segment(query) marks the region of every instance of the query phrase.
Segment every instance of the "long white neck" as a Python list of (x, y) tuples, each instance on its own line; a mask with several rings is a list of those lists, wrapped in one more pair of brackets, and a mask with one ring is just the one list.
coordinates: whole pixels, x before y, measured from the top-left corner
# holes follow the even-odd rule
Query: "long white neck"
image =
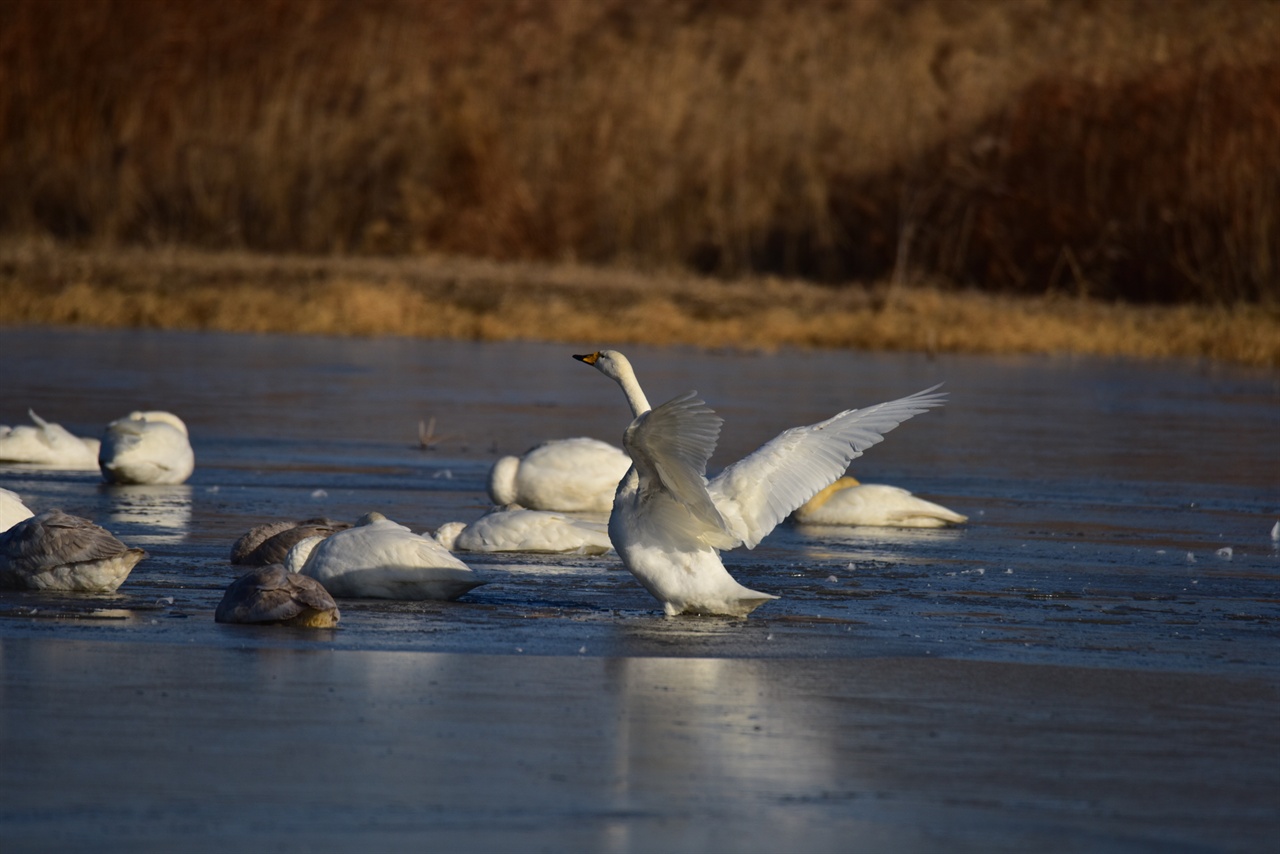
[(634, 373), (628, 365), (627, 370), (620, 372), (617, 381), (624, 393), (633, 413), (633, 417), (638, 417), (642, 414), (649, 411), (651, 407)]

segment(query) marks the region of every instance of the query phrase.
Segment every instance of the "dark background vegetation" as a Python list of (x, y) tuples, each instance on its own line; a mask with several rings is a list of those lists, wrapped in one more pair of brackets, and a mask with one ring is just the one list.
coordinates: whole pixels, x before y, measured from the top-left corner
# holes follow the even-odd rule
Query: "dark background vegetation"
[(1280, 297), (1280, 4), (1264, 0), (758, 0), (0, 0), (0, 236), (45, 237), (94, 247), (171, 245), (318, 254), (458, 254), (511, 260), (562, 260), (722, 274), (777, 273), (835, 283), (921, 281), (1018, 293), (1060, 292), (1133, 301), (1276, 302)]

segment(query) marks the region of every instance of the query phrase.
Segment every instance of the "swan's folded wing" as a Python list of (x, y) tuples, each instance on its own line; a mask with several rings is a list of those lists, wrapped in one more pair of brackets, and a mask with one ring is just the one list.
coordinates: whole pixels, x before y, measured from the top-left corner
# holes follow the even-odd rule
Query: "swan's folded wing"
[[(725, 542), (726, 525), (707, 491), (706, 466), (718, 440), (722, 419), (691, 391), (639, 416), (629, 427), (624, 437), (624, 443), (640, 475), (642, 484), (651, 483), (672, 500), (675, 506), (660, 508), (664, 516), (669, 512), (678, 517), (678, 507), (683, 507), (693, 518), (699, 532), (711, 533), (716, 542)], [(664, 524), (669, 525), (675, 520), (669, 518)]]
[(791, 512), (843, 474), (852, 460), (883, 439), (884, 435), (904, 421), (944, 402), (946, 393), (935, 393), (936, 386), (907, 397), (858, 410), (848, 410), (817, 424), (789, 429), (719, 474), (709, 485), (709, 492), (730, 530), (749, 548), (753, 547)]
[(122, 418), (112, 422), (107, 426), (107, 431), (120, 441), (136, 443), (147, 430), (147, 423), (140, 419)]
[(269, 565), (246, 573), (231, 583), (214, 613), (217, 622), (240, 622), (255, 623), (288, 621), (298, 616), (307, 608), (322, 611), (333, 610), (337, 607), (332, 597), (314, 578), (288, 573), (282, 565)]
[(119, 463), (124, 456), (136, 453), (141, 444), (144, 431), (142, 422), (120, 419), (108, 425), (103, 435), (99, 455), (100, 462), (105, 465)]
[(59, 566), (112, 558), (127, 550), (126, 546), (104, 529), (86, 519), (52, 509), (19, 523), (0, 536), (0, 551), (12, 566), (37, 571)]
[(411, 539), (406, 538), (400, 558), (410, 565), (450, 572), (455, 571), (471, 572), (470, 567), (429, 536), (413, 535)]

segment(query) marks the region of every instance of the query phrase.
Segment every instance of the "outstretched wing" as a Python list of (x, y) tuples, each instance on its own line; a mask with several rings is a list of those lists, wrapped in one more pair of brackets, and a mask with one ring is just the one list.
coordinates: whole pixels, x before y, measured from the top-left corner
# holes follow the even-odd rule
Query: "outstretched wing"
[(624, 434), (624, 444), (640, 478), (641, 493), (653, 496), (641, 511), (661, 518), (661, 529), (677, 530), (713, 545), (729, 547), (733, 544), (725, 522), (707, 490), (706, 466), (718, 440), (722, 419), (692, 392), (687, 392), (637, 417)]
[(946, 395), (935, 386), (907, 397), (862, 409), (848, 410), (819, 423), (787, 430), (722, 472), (709, 483), (709, 493), (730, 531), (749, 548), (753, 547), (791, 512), (843, 474), (851, 461), (882, 440), (885, 434), (906, 420), (931, 408), (943, 405)]

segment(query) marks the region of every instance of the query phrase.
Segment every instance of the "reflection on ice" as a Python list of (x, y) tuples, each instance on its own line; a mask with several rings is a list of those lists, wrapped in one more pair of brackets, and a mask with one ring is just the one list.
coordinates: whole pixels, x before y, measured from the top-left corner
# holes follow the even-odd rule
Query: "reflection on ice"
[(884, 561), (889, 563), (898, 562), (904, 553), (910, 554), (927, 548), (937, 550), (961, 544), (968, 531), (962, 528), (918, 528), (850, 527), (794, 524), (789, 529), (789, 534), (809, 560), (828, 560), (851, 559)]
[(127, 526), (139, 526), (143, 531), (128, 532), (125, 539), (132, 544), (144, 545), (149, 544), (178, 543), (184, 540), (191, 526), (192, 500), (191, 486), (185, 485), (167, 486), (147, 485), (122, 485), (108, 488), (110, 502), (109, 517), (117, 536)]
[(794, 525), (794, 531), (801, 540), (810, 543), (824, 543), (870, 547), (882, 545), (904, 546), (913, 544), (958, 542), (964, 535), (964, 530), (957, 528), (934, 528), (930, 529), (916, 528), (858, 527), (811, 525)]
[[(616, 769), (621, 780), (660, 775), (680, 786), (679, 782), (712, 777), (748, 797), (757, 793), (762, 782), (775, 783), (792, 775), (818, 785), (831, 774), (830, 753), (820, 734), (792, 715), (813, 715), (813, 709), (791, 708), (785, 693), (769, 682), (759, 662), (731, 659), (619, 658), (605, 661), (606, 680), (617, 712)], [(654, 754), (652, 744), (679, 742), (685, 749)], [(645, 792), (630, 792), (620, 789), (633, 802), (619, 807), (642, 807)], [(776, 748), (779, 738), (790, 742), (783, 761)]]

